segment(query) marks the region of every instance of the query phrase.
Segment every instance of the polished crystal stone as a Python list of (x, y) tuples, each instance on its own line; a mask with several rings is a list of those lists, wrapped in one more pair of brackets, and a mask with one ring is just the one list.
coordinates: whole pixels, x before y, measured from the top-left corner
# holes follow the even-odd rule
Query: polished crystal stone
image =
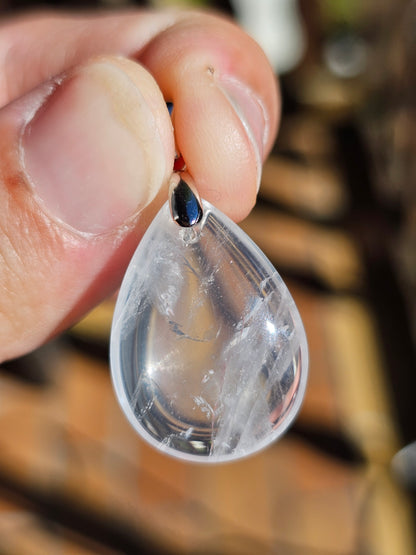
[(305, 333), (297, 308), (282, 279), (267, 258), (239, 227), (204, 200), (202, 221), (192, 227), (180, 227), (171, 217), (168, 202), (163, 206), (137, 248), (122, 284), (114, 315), (111, 343), (111, 361), (113, 380), (118, 399), (131, 424), (151, 444), (167, 453), (192, 461), (214, 462), (238, 459), (258, 451), (280, 436), (293, 420), (301, 404), (307, 379), (308, 355)]

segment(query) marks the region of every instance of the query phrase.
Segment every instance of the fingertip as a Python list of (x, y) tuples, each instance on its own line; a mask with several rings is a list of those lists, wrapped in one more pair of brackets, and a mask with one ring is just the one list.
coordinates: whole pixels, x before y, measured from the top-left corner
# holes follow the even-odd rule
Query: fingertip
[(172, 122), (166, 102), (154, 77), (142, 66), (136, 62), (121, 56), (107, 58), (113, 65), (118, 67), (130, 78), (132, 82), (139, 90), (147, 106), (152, 114), (157, 132), (160, 137), (165, 156), (167, 171), (169, 173), (173, 163), (175, 148)]
[(201, 195), (213, 203), (235, 221), (243, 219), (254, 205), (259, 184), (262, 163), (273, 145), (278, 124), (279, 110), (278, 91), (275, 78), (266, 57), (258, 45), (234, 24), (219, 17), (196, 14), (191, 14), (156, 37), (140, 55), (140, 59), (155, 77), (166, 99), (174, 103), (173, 120), (177, 147), (194, 179)]
[(199, 80), (194, 78), (190, 87), (185, 86), (178, 92), (174, 115), (174, 126), (177, 145), (191, 175), (192, 175), (201, 196), (215, 205), (235, 221), (243, 219), (254, 205), (258, 187), (260, 161), (258, 152), (247, 134), (243, 124), (233, 107), (214, 81), (212, 75), (202, 74)]
[(166, 198), (168, 179), (172, 171), (174, 148), (172, 126), (163, 96), (154, 80), (145, 69), (132, 61), (100, 57), (89, 61), (52, 80), (50, 86), (40, 85), (41, 99), (36, 89), (0, 110), (0, 158), (2, 162), (0, 174), (0, 197), (7, 208), (0, 213), (0, 258), (5, 262), (0, 269), (0, 288), (4, 293), (0, 300), (0, 325), (4, 340), (0, 348), (0, 360), (17, 356), (37, 346), (79, 318), (118, 285), (129, 260), (149, 221)]

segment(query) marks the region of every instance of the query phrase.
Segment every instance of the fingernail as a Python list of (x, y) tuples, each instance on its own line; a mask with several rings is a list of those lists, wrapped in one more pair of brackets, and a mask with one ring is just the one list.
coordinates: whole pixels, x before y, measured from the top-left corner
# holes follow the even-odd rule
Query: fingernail
[(268, 129), (266, 111), (260, 100), (251, 89), (240, 82), (234, 79), (226, 77), (221, 77), (217, 84), (225, 95), (233, 107), (242, 122), (248, 137), (253, 146), (256, 158), (258, 174), (258, 187), (260, 186), (260, 182), (264, 150), (266, 145)]
[(166, 163), (162, 143), (152, 114), (138, 88), (122, 69), (109, 61), (97, 61), (81, 68), (60, 83), (25, 128), (22, 140), (22, 159), (29, 181), (39, 202), (48, 213), (78, 231), (96, 234), (105, 233), (122, 224), (154, 199), (163, 181)]

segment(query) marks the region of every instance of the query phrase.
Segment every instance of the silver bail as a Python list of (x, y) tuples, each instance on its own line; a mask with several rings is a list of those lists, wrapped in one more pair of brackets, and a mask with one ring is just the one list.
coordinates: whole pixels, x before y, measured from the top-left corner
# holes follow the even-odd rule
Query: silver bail
[(186, 182), (180, 173), (174, 173), (171, 179), (169, 192), (170, 208), (172, 217), (179, 226), (188, 228), (192, 227), (201, 221), (203, 215), (202, 204), (200, 199), (194, 187), (190, 183), (188, 178)]

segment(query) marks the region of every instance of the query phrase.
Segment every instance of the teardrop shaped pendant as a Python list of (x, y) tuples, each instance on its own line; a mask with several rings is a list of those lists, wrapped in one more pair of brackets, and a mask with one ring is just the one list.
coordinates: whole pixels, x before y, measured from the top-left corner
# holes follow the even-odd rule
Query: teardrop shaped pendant
[(275, 440), (287, 429), (299, 410), (306, 386), (308, 367), (307, 341), (300, 316), (288, 289), (268, 259), (240, 228), (208, 202), (200, 201), (194, 191), (178, 174), (174, 174), (170, 202), (165, 203), (146, 232), (133, 257), (122, 284), (115, 309), (111, 338), (111, 362), (113, 382), (118, 399), (128, 419), (139, 434), (154, 446), (169, 454), (191, 461), (212, 462), (234, 460), (259, 451)]

